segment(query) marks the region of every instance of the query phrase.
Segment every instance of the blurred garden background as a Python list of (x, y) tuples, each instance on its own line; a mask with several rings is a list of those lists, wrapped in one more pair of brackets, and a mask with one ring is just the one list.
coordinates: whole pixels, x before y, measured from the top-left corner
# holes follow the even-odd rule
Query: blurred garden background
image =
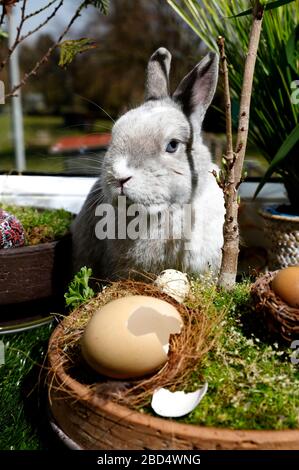
[[(76, 56), (67, 67), (59, 67), (60, 51), (57, 47), (35, 77), (31, 77), (21, 91), (24, 120), (24, 134), (27, 172), (71, 174), (75, 172), (85, 174), (98, 172), (98, 161), (106, 147), (93, 138), (101, 133), (109, 133), (113, 120), (126, 110), (140, 103), (143, 98), (146, 65), (149, 57), (155, 49), (161, 46), (167, 47), (173, 55), (172, 72), (172, 89), (182, 77), (196, 64), (209, 48), (165, 0), (110, 0), (108, 16), (91, 5), (87, 7), (74, 24), (66, 38), (73, 39), (89, 37), (94, 41), (96, 47)], [(23, 41), (19, 48), (19, 60), (21, 77), (34, 66), (57, 38), (80, 2), (76, 0), (64, 0), (57, 14), (37, 32)], [(217, 109), (223, 107), (220, 87), (204, 123), (205, 138), (216, 160), (220, 161), (225, 146), (223, 117)], [(11, 104), (12, 98), (8, 98), (5, 105), (0, 106), (0, 172), (13, 172), (16, 168), (14, 155)], [(250, 176), (261, 176), (267, 166), (255, 145), (250, 145), (247, 154), (247, 168)], [(44, 21), (51, 10), (46, 10), (43, 14), (28, 19), (25, 32), (30, 31)], [(29, 13), (45, 6), (49, 1), (28, 0), (27, 7)], [(7, 37), (0, 37), (0, 59), (4, 58), (7, 51)], [(9, 89), (9, 69), (4, 67), (1, 78)], [(20, 18), (22, 2), (18, 2), (14, 5), (16, 20)], [(233, 100), (234, 116), (238, 115), (238, 99)], [(81, 137), (81, 141), (68, 139), (64, 137)], [(53, 8), (60, 2), (53, 2)]]

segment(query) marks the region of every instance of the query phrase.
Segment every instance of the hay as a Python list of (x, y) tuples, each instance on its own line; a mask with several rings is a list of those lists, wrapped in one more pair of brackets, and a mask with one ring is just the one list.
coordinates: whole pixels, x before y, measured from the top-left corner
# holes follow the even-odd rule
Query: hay
[(290, 343), (298, 338), (299, 330), (299, 309), (291, 306), (286, 303), (272, 290), (271, 283), (278, 271), (272, 271), (258, 278), (251, 288), (251, 293), (255, 306), (256, 310), (264, 314), (268, 322), (270, 331), (277, 332), (281, 335), (283, 339)]
[[(51, 364), (49, 390), (49, 396), (55, 380), (55, 370), (62, 366), (65, 372), (78, 381), (86, 385), (87, 392), (86, 399), (91, 400), (94, 394), (133, 408), (145, 406), (149, 403), (154, 390), (162, 387), (166, 387), (171, 390), (190, 390), (194, 381), (194, 369), (199, 370), (201, 364), (208, 351), (212, 348), (220, 329), (221, 318), (212, 303), (208, 305), (203, 302), (202, 308), (191, 308), (179, 303), (171, 297), (164, 293), (156, 286), (152, 284), (130, 280), (113, 282), (94, 298), (78, 308), (69, 316), (62, 321), (63, 333), (60, 337), (57, 345), (59, 352), (59, 363)], [(136, 380), (125, 381), (112, 380), (99, 376), (95, 376), (84, 363), (80, 351), (80, 341), (86, 325), (96, 310), (111, 301), (128, 295), (145, 295), (155, 297), (170, 303), (178, 310), (182, 317), (184, 325), (180, 334), (171, 335), (167, 362), (158, 372), (151, 376)], [(69, 396), (70, 392), (67, 386), (63, 391), (63, 385), (58, 388)], [(197, 377), (203, 381), (203, 377)]]

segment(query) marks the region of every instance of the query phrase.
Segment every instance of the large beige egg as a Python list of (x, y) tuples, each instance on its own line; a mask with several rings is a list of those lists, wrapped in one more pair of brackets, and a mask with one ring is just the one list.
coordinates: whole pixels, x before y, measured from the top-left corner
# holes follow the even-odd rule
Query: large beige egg
[(290, 306), (299, 308), (299, 266), (293, 266), (281, 270), (277, 273), (272, 281), (272, 288), (276, 295), (277, 295), (285, 302)]
[(82, 354), (87, 363), (96, 371), (104, 375), (115, 378), (131, 378), (143, 376), (154, 372), (164, 365), (167, 359), (169, 336), (180, 332), (183, 324), (182, 319), (178, 311), (169, 303), (156, 298), (145, 296), (128, 296), (110, 302), (96, 312), (87, 325), (81, 343)]

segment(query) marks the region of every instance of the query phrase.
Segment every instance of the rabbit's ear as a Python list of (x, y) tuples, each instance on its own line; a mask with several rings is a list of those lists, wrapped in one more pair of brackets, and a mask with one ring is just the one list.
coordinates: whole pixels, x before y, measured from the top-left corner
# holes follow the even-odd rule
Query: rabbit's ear
[(218, 78), (219, 59), (217, 54), (210, 52), (195, 67), (190, 73), (185, 76), (176, 90), (173, 95), (173, 99), (181, 104), (184, 112), (189, 117), (194, 117), (193, 122), (201, 125), (206, 112), (214, 96), (216, 89)]
[(145, 97), (145, 101), (153, 99), (157, 99), (164, 98), (169, 96), (169, 75), (171, 59), (171, 55), (169, 51), (165, 48), (161, 47), (151, 56), (148, 63), (146, 81)]

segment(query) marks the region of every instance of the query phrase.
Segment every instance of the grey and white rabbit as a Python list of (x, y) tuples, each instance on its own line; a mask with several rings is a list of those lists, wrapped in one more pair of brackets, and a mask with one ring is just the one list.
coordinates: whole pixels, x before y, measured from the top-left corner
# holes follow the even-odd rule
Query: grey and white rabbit
[[(127, 112), (116, 121), (112, 131), (112, 139), (99, 171), (99, 178), (93, 187), (72, 226), (73, 250), (73, 272), (78, 271), (82, 265), (92, 267), (94, 275), (102, 279), (113, 279), (126, 276), (131, 272), (144, 272), (157, 273), (166, 268), (174, 268), (186, 272), (203, 273), (210, 269), (217, 273), (220, 265), (223, 240), (224, 205), (223, 194), (211, 172), (219, 168), (212, 163), (209, 151), (202, 142), (201, 133), (202, 121), (215, 93), (218, 76), (218, 56), (213, 53), (207, 54), (181, 82), (171, 97), (169, 91), (169, 75), (171, 55), (167, 49), (159, 48), (150, 58), (147, 70), (145, 101), (142, 105)], [(151, 237), (147, 227), (142, 237), (113, 236), (113, 230), (123, 219), (127, 229), (132, 220), (124, 215), (131, 204), (140, 204), (143, 220), (148, 220), (156, 214), (168, 215), (173, 229), (170, 236), (163, 218), (155, 217), (151, 223)], [(96, 234), (101, 208), (106, 206), (114, 209), (105, 213), (107, 226), (112, 230), (110, 237), (99, 239)], [(186, 207), (191, 208), (192, 220), (192, 231), (187, 240), (175, 233), (186, 216)], [(120, 208), (119, 200), (126, 200)]]

